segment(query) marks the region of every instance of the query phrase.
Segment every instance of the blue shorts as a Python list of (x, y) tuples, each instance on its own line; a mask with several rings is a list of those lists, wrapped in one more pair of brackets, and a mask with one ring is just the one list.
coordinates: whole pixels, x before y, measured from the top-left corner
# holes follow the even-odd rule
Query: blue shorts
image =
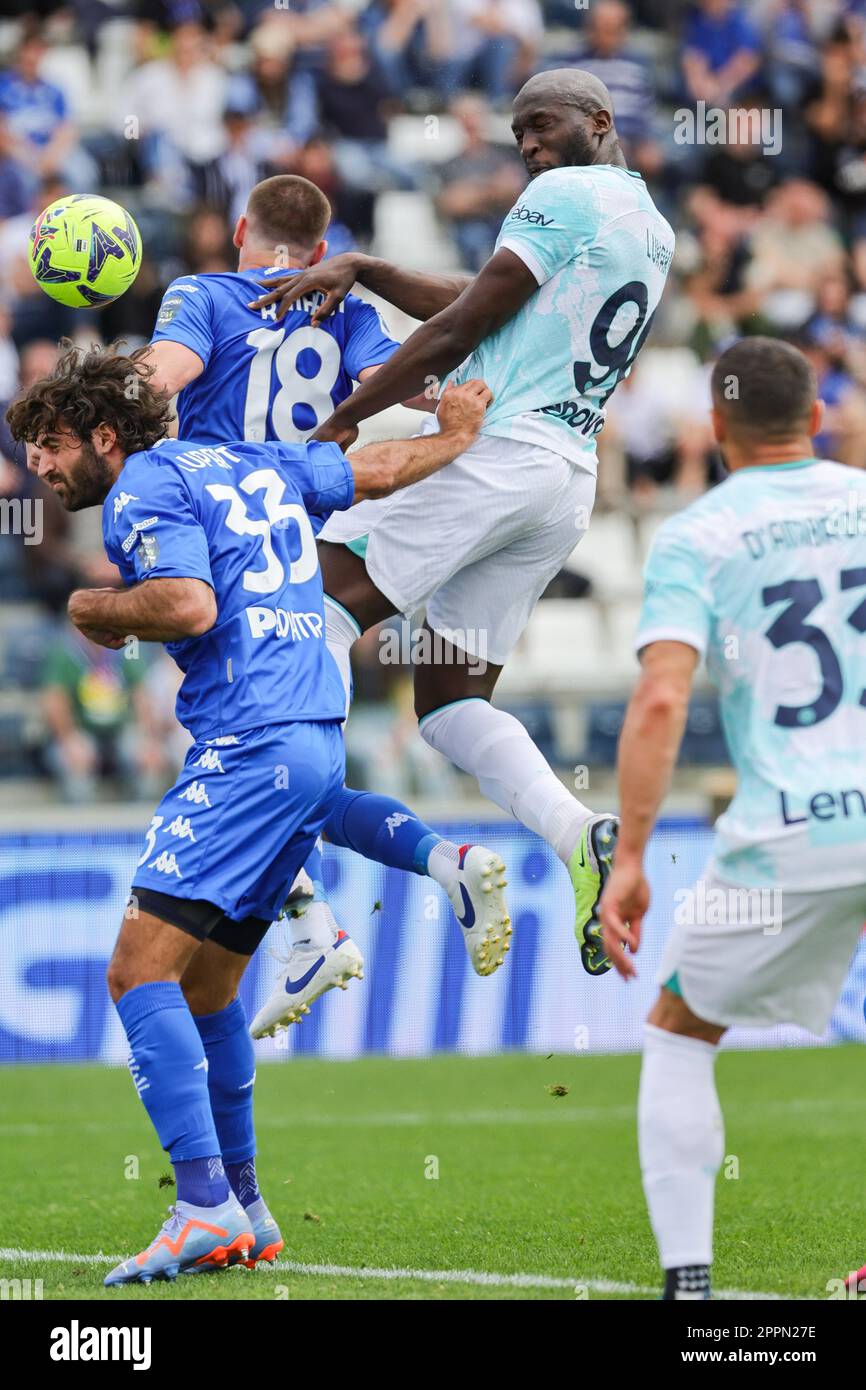
[(153, 815), (132, 888), (147, 888), (177, 898), (210, 901), (234, 921), (252, 917), (273, 921), (280, 911), (294, 879), (314, 845), (345, 779), (345, 756), (341, 724), (336, 721), (325, 723), (299, 722), (267, 726), (229, 737), (196, 742), (188, 752), (182, 772)]

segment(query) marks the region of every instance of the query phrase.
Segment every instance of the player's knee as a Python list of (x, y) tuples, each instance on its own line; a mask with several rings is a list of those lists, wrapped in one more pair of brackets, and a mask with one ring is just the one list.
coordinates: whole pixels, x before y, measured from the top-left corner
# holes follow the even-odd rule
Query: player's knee
[(702, 1019), (691, 1011), (682, 997), (663, 987), (656, 1002), (647, 1019), (648, 1023), (665, 1031), (711, 1043), (717, 1043), (726, 1029)]
[(136, 978), (136, 974), (129, 961), (115, 953), (108, 965), (106, 976), (108, 991), (112, 1000), (115, 1004), (131, 989), (139, 982)]
[(181, 986), (188, 1008), (193, 1016), (201, 1017), (223, 1011), (231, 1004), (236, 994), (235, 983), (222, 983), (218, 981), (197, 981), (185, 982), (182, 978)]

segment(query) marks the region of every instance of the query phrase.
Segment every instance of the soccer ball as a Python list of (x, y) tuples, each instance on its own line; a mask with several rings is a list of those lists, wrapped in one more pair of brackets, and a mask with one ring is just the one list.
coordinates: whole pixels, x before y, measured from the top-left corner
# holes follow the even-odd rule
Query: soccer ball
[(135, 280), (141, 265), (142, 249), (138, 228), (128, 212), (111, 200), (96, 195), (76, 194), (56, 200), (38, 215), (30, 231), (29, 264), (36, 281), (49, 296), (70, 307), (102, 306), (121, 296)]

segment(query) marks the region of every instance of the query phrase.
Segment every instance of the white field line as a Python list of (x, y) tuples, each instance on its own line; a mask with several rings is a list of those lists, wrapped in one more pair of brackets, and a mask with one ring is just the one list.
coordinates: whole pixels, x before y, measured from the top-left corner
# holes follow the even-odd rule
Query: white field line
[[(635, 1118), (636, 1105), (613, 1105), (574, 1107), (557, 1098), (545, 1110), (464, 1110), (453, 1112), (393, 1111), (379, 1113), (269, 1116), (256, 1120), (257, 1129), (401, 1128), (412, 1127), (489, 1125), (494, 1126), (524, 1125), (617, 1123)], [(727, 1113), (745, 1117), (758, 1110), (761, 1116), (795, 1114), (842, 1108), (862, 1108), (862, 1101), (852, 1098), (850, 1103), (828, 1098), (768, 1100), (745, 1101), (727, 1105)], [(113, 1132), (120, 1127), (140, 1125), (139, 1115), (130, 1111), (128, 1118), (109, 1121), (49, 1121), (0, 1123), (0, 1137), (23, 1137), (56, 1131)]]
[[(507, 1274), (468, 1270), (437, 1270), (341, 1266), (333, 1264), (312, 1264), (283, 1260), (256, 1272), (255, 1277), (290, 1273), (310, 1276), (380, 1281), (406, 1281), (455, 1284), (471, 1286), (553, 1289), (585, 1290), (589, 1293), (639, 1295), (652, 1299), (658, 1297), (658, 1287), (604, 1280), (558, 1277), (527, 1273)], [(127, 1258), (126, 1254), (83, 1254), (61, 1251), (0, 1248), (0, 1261), (29, 1264), (54, 1263), (113, 1265)], [(728, 1301), (779, 1301), (797, 1297), (792, 1295), (734, 1290), (715, 1290), (714, 1298)]]

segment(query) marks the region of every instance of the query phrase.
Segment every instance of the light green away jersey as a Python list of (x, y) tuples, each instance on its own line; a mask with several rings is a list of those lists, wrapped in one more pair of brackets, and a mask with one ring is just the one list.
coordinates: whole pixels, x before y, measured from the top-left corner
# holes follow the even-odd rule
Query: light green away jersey
[(485, 339), (449, 379), (458, 381), (481, 376), (495, 395), (482, 432), (547, 447), (593, 471), (596, 466), (595, 440), (604, 423), (604, 403), (628, 370), (649, 332), (652, 317), (659, 302), (674, 249), (674, 231), (656, 209), (640, 176), (608, 164), (552, 170), (535, 177), (505, 219), (496, 244), (518, 255), (538, 281), (539, 289), (508, 323)]
[(815, 459), (791, 464), (743, 469), (659, 528), (647, 563), (644, 604), (639, 625), (637, 648), (663, 638), (687, 643), (706, 656), (708, 673), (719, 689), (723, 724), (738, 779), (735, 799), (716, 825), (715, 869), (726, 880), (747, 886), (801, 889), (843, 886), (866, 881), (866, 473)]

